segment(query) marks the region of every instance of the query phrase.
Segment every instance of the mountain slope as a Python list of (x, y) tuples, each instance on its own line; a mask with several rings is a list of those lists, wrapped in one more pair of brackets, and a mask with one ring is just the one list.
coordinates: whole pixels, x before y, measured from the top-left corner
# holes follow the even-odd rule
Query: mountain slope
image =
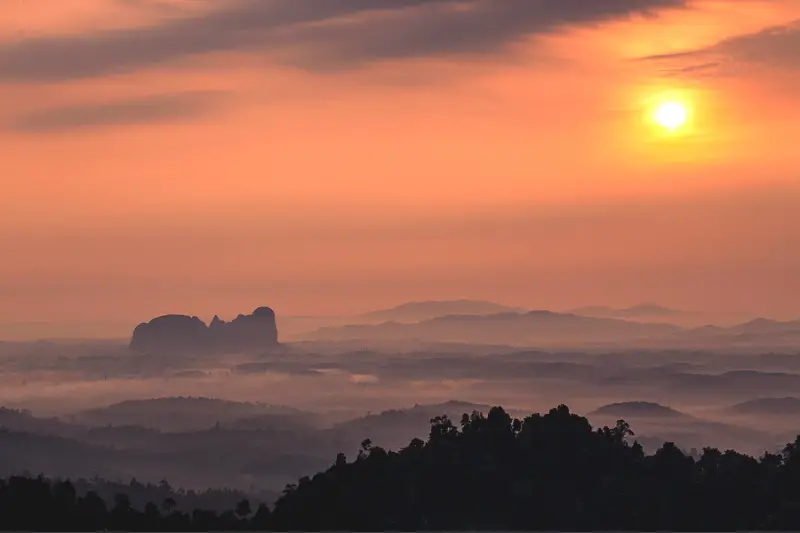
[(605, 405), (593, 411), (590, 415), (606, 415), (618, 417), (623, 419), (641, 417), (666, 418), (674, 418), (685, 417), (686, 415), (670, 407), (651, 402), (637, 401), (623, 402)]
[(792, 397), (785, 397), (781, 398), (759, 398), (734, 405), (728, 408), (727, 412), (734, 414), (740, 414), (764, 416), (773, 416), (800, 415), (800, 398)]
[(602, 306), (590, 306), (578, 308), (571, 311), (572, 313), (583, 316), (613, 318), (639, 319), (650, 318), (658, 318), (671, 317), (683, 314), (681, 311), (675, 310), (651, 303), (644, 303), (634, 306), (620, 309)]
[(209, 428), (218, 423), (222, 424), (244, 418), (268, 414), (301, 415), (301, 412), (289, 407), (255, 403), (238, 402), (205, 397), (170, 397), (142, 400), (129, 400), (103, 407), (83, 411), (75, 415), (75, 420), (85, 424), (96, 425), (129, 426), (134, 425), (166, 431), (189, 431)]
[(417, 322), (450, 315), (486, 315), (502, 313), (516, 313), (525, 312), (524, 309), (511, 307), (487, 301), (477, 300), (461, 299), (458, 300), (409, 302), (387, 309), (378, 310), (362, 314), (358, 318), (368, 323), (392, 321), (406, 323)]
[(563, 314), (546, 311), (534, 311), (527, 313), (504, 313), (478, 316), (456, 315), (436, 318), (413, 324), (394, 322), (372, 325), (362, 325), (320, 329), (310, 335), (311, 340), (326, 341), (339, 341), (356, 339), (394, 341), (414, 339), (429, 342), (463, 342), (487, 344), (531, 346), (568, 346), (572, 345), (628, 341), (634, 339), (670, 336), (683, 330), (679, 327), (666, 324), (651, 324), (631, 322), (615, 319), (584, 317), (572, 314)]

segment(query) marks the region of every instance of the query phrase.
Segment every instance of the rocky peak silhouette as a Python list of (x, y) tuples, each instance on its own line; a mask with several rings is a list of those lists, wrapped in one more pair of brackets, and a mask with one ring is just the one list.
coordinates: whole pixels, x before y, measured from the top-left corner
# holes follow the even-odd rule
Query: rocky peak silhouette
[(274, 311), (268, 307), (259, 307), (250, 315), (240, 315), (230, 322), (222, 321), (216, 314), (208, 326), (196, 316), (176, 315), (164, 315), (141, 324), (134, 329), (130, 344), (131, 349), (142, 352), (169, 350), (239, 351), (258, 350), (278, 346), (278, 334)]

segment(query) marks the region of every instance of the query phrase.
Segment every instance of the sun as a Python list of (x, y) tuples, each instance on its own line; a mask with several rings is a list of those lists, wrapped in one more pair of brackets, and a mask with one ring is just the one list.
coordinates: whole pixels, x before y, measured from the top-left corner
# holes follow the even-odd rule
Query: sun
[(688, 116), (687, 108), (682, 103), (674, 102), (666, 102), (657, 107), (654, 113), (654, 119), (659, 125), (669, 130), (676, 130), (686, 123)]

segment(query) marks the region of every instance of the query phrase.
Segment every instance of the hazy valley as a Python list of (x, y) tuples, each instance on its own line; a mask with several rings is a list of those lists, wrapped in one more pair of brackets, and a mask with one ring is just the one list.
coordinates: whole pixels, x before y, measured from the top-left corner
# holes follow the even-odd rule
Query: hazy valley
[(173, 486), (200, 491), (211, 487), (235, 489), (265, 501), (277, 498), (284, 486), (329, 466), (339, 451), (354, 458), (365, 438), (386, 449), (400, 449), (415, 437), (426, 438), (432, 418), (445, 414), (457, 422), (463, 415), (501, 405), (520, 418), (565, 402), (599, 427), (627, 420), (645, 450), (653, 451), (666, 442), (675, 442), (689, 454), (710, 446), (756, 454), (777, 450), (800, 431), (800, 323), (758, 319), (735, 325), (688, 327), (667, 320), (681, 313), (658, 312), (661, 322), (539, 311), (511, 310), (495, 304), (468, 301), (415, 304), (364, 316), (362, 323), (319, 326), (306, 334), (306, 340), (275, 343), (257, 333), (250, 346), (217, 344), (213, 350), (194, 348), (195, 335), (208, 335), (191, 320), (152, 321), (176, 329), (148, 333), (151, 344), (145, 349), (130, 340), (0, 342), (0, 427), (0, 477), (25, 472), (66, 477), (100, 478), (119, 483), (169, 481)]

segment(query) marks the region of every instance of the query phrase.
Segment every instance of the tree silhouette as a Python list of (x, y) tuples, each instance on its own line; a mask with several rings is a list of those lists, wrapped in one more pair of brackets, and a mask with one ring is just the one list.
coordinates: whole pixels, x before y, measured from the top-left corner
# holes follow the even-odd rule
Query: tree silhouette
[(168, 497), (163, 500), (161, 507), (166, 514), (170, 514), (173, 512), (177, 505), (176, 501), (172, 497)]
[(246, 499), (242, 499), (236, 506), (235, 513), (240, 519), (244, 519), (248, 517), (252, 512), (250, 502)]
[[(679, 531), (800, 530), (800, 436), (780, 452), (755, 458), (732, 451), (706, 447), (699, 455), (688, 455), (672, 443), (666, 443), (652, 455), (646, 456), (629, 425), (620, 419), (615, 426), (593, 429), (587, 420), (561, 405), (545, 413), (514, 420), (502, 408), (494, 407), (485, 415), (476, 412), (462, 416), (458, 428), (446, 416), (432, 419), (428, 440), (415, 439), (398, 451), (385, 450), (365, 438), (356, 461), (349, 462), (339, 453), (330, 469), (289, 484), (273, 509), (259, 503), (254, 514), (249, 499), (240, 500), (222, 513), (198, 508), (189, 513), (179, 511), (173, 497), (164, 498), (161, 508), (148, 500), (139, 511), (124, 492), (114, 496), (110, 513), (103, 499), (91, 490), (80, 496), (72, 482), (20, 476), (0, 480), (0, 529), (31, 531), (81, 531), (342, 530), (365, 531), (388, 530), (674, 530)], [(143, 490), (144, 485), (133, 482), (127, 486), (131, 493)]]
[(337, 462), (331, 469), (288, 489), (273, 510), (273, 521), (277, 528), (378, 530), (391, 529), (693, 529), (697, 530), (779, 528), (794, 524), (800, 499), (792, 490), (790, 460), (800, 459), (800, 442), (787, 446), (782, 456), (766, 454), (760, 461), (732, 451), (706, 450), (697, 461), (672, 443), (665, 443), (653, 456), (646, 456), (629, 424), (622, 419), (613, 427), (593, 430), (587, 419), (572, 413), (562, 404), (543, 415), (535, 414), (518, 421), (496, 406), (486, 416), (477, 412), (462, 415), (458, 429), (446, 416), (432, 418), (428, 442), (416, 439), (397, 453), (364, 445), (356, 463)]

